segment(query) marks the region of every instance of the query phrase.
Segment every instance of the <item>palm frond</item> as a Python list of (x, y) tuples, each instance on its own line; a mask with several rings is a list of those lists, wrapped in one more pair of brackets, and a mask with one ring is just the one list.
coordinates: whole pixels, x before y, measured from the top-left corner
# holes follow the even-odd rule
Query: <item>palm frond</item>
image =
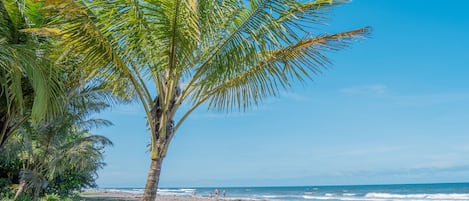
[(31, 189), (35, 192), (37, 192), (41, 191), (47, 187), (48, 183), (47, 179), (44, 176), (44, 175), (37, 171), (33, 169), (23, 169), (20, 174), (20, 181), (25, 183), (25, 190), (30, 189)]
[[(301, 40), (307, 32), (303, 28), (305, 27), (304, 22), (309, 20), (313, 23), (320, 23), (320, 13), (326, 8), (344, 3), (346, 1), (336, 1), (324, 0), (300, 2), (294, 1), (286, 1), (257, 0), (251, 2), (250, 7), (235, 1), (223, 4), (229, 9), (234, 11), (228, 16), (218, 16), (222, 19), (228, 19), (233, 22), (227, 27), (220, 27), (220, 24), (218, 27), (202, 26), (207, 30), (218, 29), (218, 33), (209, 32), (217, 40), (208, 39), (209, 42), (201, 41), (199, 45), (199, 50), (204, 50), (197, 57), (199, 62), (189, 67), (195, 67), (195, 73), (188, 76), (191, 79), (183, 91), (182, 98), (189, 94), (184, 91), (192, 91), (191, 87), (201, 83), (203, 79), (204, 84), (210, 85), (229, 78), (240, 73), (250, 68), (257, 63), (261, 62), (258, 53), (271, 51), (282, 48), (287, 44), (294, 44)], [(209, 38), (204, 36), (205, 30), (202, 30), (202, 39)], [(234, 5), (227, 6), (230, 3)]]
[[(19, 30), (26, 27), (39, 26), (42, 19), (38, 16), (37, 11), (39, 7), (39, 3), (20, 1), (14, 1), (6, 2), (2, 1), (0, 4), (0, 24), (6, 26), (1, 30), (0, 41), (0, 68), (2, 79), (0, 94), (3, 94), (6, 99), (7, 108), (17, 107), (16, 111), (21, 115), (25, 106), (25, 95), (31, 95), (32, 103), (32, 116), (34, 120), (49, 118), (57, 112), (59, 105), (58, 95), (61, 91), (60, 85), (49, 62), (44, 56), (44, 51), (41, 47), (41, 44), (34, 35), (22, 32)], [(30, 85), (33, 89), (35, 93), (27, 94), (24, 93), (25, 85)], [(26, 80), (30, 83), (25, 82), (22, 80)]]
[(260, 57), (263, 58), (258, 64), (228, 79), (224, 80), (214, 85), (201, 84), (194, 97), (196, 102), (204, 101), (209, 99), (209, 108), (224, 109), (235, 108), (244, 110), (252, 106), (257, 104), (266, 97), (278, 94), (280, 90), (286, 89), (290, 87), (292, 82), (303, 81), (306, 79), (312, 79), (311, 75), (321, 73), (321, 69), (326, 67), (331, 61), (321, 52), (339, 50), (349, 46), (352, 41), (366, 37), (370, 31), (370, 27), (359, 29), (341, 33), (328, 35), (324, 35), (302, 40), (295, 44), (277, 50), (261, 53)]

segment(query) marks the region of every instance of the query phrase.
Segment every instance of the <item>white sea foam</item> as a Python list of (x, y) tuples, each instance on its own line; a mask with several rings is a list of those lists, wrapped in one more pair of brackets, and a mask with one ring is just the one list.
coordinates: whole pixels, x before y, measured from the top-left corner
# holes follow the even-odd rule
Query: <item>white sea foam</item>
[(367, 198), (386, 199), (413, 200), (465, 200), (465, 201), (469, 200), (469, 194), (400, 194), (380, 193), (376, 193), (372, 192), (374, 193), (369, 193), (364, 196)]
[(96, 191), (112, 192), (116, 192), (118, 193), (120, 192), (125, 193), (138, 194), (143, 193), (143, 189), (97, 189)]
[(268, 198), (277, 198), (281, 196), (273, 195), (264, 195), (261, 197)]
[(308, 200), (330, 200), (353, 201), (469, 201), (469, 194), (402, 194), (380, 193), (373, 192), (371, 193), (367, 193), (364, 197), (355, 195), (357, 194), (347, 193), (342, 195), (327, 193), (323, 195), (303, 195), (302, 198)]
[(195, 189), (187, 188), (183, 188), (180, 190), (185, 191), (192, 192), (197, 190)]
[(182, 188), (180, 189), (158, 189), (157, 193), (160, 195), (167, 195), (184, 196), (188, 196), (193, 195), (193, 193), (197, 190), (195, 189)]

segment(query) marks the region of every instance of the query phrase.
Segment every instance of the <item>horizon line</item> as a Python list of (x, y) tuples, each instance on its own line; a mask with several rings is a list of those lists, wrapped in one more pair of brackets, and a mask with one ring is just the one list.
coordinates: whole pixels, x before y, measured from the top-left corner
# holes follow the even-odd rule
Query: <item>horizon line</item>
[[(329, 187), (350, 186), (385, 186), (406, 185), (432, 185), (453, 184), (469, 184), (469, 181), (462, 181), (460, 182), (441, 182), (419, 183), (398, 183), (366, 184), (350, 184), (344, 185), (340, 184), (326, 185), (283, 185), (261, 186), (204, 186), (196, 187), (192, 186), (168, 187), (164, 186), (162, 187), (158, 187), (158, 189), (173, 189), (180, 188), (178, 189), (185, 188), (272, 188), (293, 187)], [(144, 187), (99, 187), (97, 188), (90, 188), (93, 189), (144, 189)]]

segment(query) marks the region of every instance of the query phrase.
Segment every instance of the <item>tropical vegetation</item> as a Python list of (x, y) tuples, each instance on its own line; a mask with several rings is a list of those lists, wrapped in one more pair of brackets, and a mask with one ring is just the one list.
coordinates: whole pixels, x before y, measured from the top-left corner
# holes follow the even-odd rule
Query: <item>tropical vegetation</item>
[(294, 83), (305, 82), (321, 72), (330, 62), (324, 53), (341, 49), (348, 46), (356, 39), (365, 37), (370, 31), (367, 27), (334, 34), (315, 33), (318, 24), (326, 23), (326, 10), (345, 1), (321, 0), (312, 1), (272, 0), (223, 0), (219, 1), (205, 0), (140, 0), (136, 1), (118, 0), (75, 1), (65, 0), (47, 1), (47, 4), (54, 11), (55, 21), (47, 27), (63, 40), (65, 47), (71, 49), (70, 54), (83, 57), (82, 67), (86, 69), (97, 69), (95, 76), (107, 82), (107, 87), (119, 96), (125, 94), (138, 98), (144, 109), (150, 131), (151, 164), (143, 200), (147, 201), (155, 199), (162, 163), (172, 139), (182, 124), (195, 109), (202, 105), (214, 110), (246, 110), (258, 104), (267, 97), (278, 95), (280, 91), (291, 88)]
[[(91, 175), (102, 166), (102, 146), (110, 143), (104, 138), (88, 134), (89, 127), (83, 126), (84, 117), (90, 112), (96, 112), (116, 97), (126, 100), (138, 99), (144, 109), (150, 133), (150, 147), (151, 163), (143, 200), (155, 200), (162, 164), (171, 141), (180, 127), (191, 113), (201, 106), (220, 111), (247, 110), (259, 104), (267, 97), (275, 96), (299, 83), (304, 83), (323, 71), (330, 63), (326, 53), (348, 47), (355, 40), (366, 37), (370, 30), (366, 27), (338, 33), (316, 33), (321, 25), (327, 22), (327, 11), (346, 0), (252, 0), (248, 1), (232, 0), (42, 0), (0, 1), (6, 11), (10, 5), (23, 3), (28, 9), (18, 13), (24, 18), (22, 27), (14, 29), (38, 46), (33, 52), (13, 54), (0, 59), (6, 72), (19, 65), (20, 78), (24, 83), (2, 80), (2, 99), (7, 103), (1, 114), (6, 117), (12, 116), (17, 119), (7, 124), (8, 135), (2, 134), (2, 139), (10, 138), (9, 152), (15, 152), (17, 157), (7, 161), (22, 165), (20, 169), (21, 179), (33, 174), (38, 182), (20, 180), (19, 186), (29, 186), (31, 196), (43, 193), (62, 193), (61, 184), (74, 182), (87, 185), (94, 181)], [(68, 158), (67, 154), (82, 154), (82, 141), (89, 152), (83, 154), (93, 156), (82, 175), (69, 175), (79, 166), (60, 166), (75, 162), (76, 156)], [(43, 76), (51, 82), (42, 82), (23, 66), (32, 66), (39, 70), (37, 59), (44, 60), (46, 69), (59, 68), (57, 76)], [(43, 95), (62, 93), (50, 103), (39, 98), (37, 93), (46, 89), (52, 92)], [(99, 97), (83, 101), (78, 101), (91, 89), (101, 93)], [(35, 24), (26, 13), (38, 10), (43, 14)], [(46, 111), (38, 110), (35, 104), (45, 105)], [(2, 44), (17, 48), (7, 39)], [(81, 188), (73, 185), (65, 189)], [(52, 108), (62, 108), (62, 113)], [(49, 83), (59, 83), (57, 87)], [(25, 99), (29, 100), (28, 104), (23, 103)], [(63, 79), (70, 76), (75, 79)]]
[(65, 57), (61, 54), (59, 41), (46, 35), (33, 33), (37, 29), (43, 27), (47, 20), (42, 12), (43, 4), (37, 1), (0, 1), (0, 138), (0, 200), (35, 200), (44, 196), (43, 200), (51, 200), (55, 197), (64, 198), (74, 195), (75, 191), (83, 188), (96, 187), (97, 171), (105, 165), (103, 161), (103, 148), (112, 144), (108, 138), (90, 133), (91, 128), (110, 125), (106, 120), (89, 118), (91, 114), (98, 112), (110, 106), (116, 99), (102, 85), (98, 80), (88, 79), (90, 73), (81, 69), (79, 65), (80, 58)]
[(44, 21), (38, 13), (39, 5), (25, 2), (27, 1), (0, 1), (0, 104), (0, 150), (6, 141), (14, 132), (23, 123), (31, 117), (35, 120), (41, 119), (52, 114), (58, 110), (58, 102), (56, 98), (60, 90), (58, 80), (45, 55), (49, 44), (43, 37), (26, 33), (21, 30), (31, 28), (40, 27)]

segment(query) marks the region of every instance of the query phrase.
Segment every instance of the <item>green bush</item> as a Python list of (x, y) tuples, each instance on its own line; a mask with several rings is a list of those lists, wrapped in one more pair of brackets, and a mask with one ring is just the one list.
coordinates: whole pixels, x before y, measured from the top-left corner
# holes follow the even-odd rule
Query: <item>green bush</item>
[(14, 194), (10, 195), (6, 196), (8, 197), (2, 197), (0, 200), (0, 201), (30, 201), (33, 200), (29, 197), (25, 195), (21, 195), (15, 200), (14, 198)]
[(0, 178), (0, 201), (7, 201), (11, 200), (8, 198), (13, 198), (15, 193), (13, 189), (11, 187), (11, 181), (5, 178)]
[[(4, 195), (2, 194), (10, 191), (11, 181), (9, 179), (5, 178), (0, 178), (0, 195)], [(2, 198), (6, 196), (1, 196)]]
[(62, 200), (60, 196), (58, 194), (54, 193), (50, 194), (46, 194), (42, 199), (41, 197), (40, 201), (60, 201)]

